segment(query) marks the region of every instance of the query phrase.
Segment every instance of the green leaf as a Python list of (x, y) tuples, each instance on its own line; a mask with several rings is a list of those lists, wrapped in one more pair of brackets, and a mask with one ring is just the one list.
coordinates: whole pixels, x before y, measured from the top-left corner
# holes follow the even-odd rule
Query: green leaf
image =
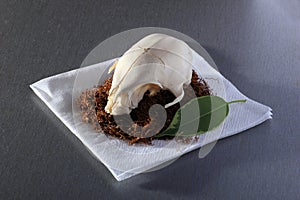
[(229, 104), (240, 102), (246, 102), (246, 100), (238, 100), (230, 102), (226, 102), (225, 100), (220, 97), (216, 96), (205, 96), (201, 97), (195, 98), (191, 100), (177, 111), (170, 125), (166, 130), (158, 134), (154, 137), (171, 136), (179, 135), (182, 136), (191, 136), (204, 133), (212, 130), (218, 127), (225, 119), (228, 115), (229, 111)]

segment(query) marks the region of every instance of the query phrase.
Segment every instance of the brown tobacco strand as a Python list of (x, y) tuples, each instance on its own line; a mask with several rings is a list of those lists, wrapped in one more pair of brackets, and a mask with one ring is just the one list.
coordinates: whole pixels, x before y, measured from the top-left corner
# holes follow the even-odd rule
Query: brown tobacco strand
[[(150, 133), (159, 132), (155, 119), (159, 119), (159, 113), (154, 113), (154, 117), (152, 123), (148, 113), (151, 106), (155, 104), (159, 104), (163, 106), (168, 103), (173, 101), (175, 97), (169, 90), (160, 90), (155, 96), (150, 96), (148, 91), (144, 94), (143, 98), (139, 103), (137, 108), (133, 109), (129, 115), (114, 116), (116, 119), (111, 115), (105, 112), (104, 108), (106, 107), (109, 92), (112, 82), (112, 77), (110, 77), (101, 85), (95, 88), (89, 89), (83, 92), (82, 93), (78, 100), (78, 104), (80, 108), (81, 112), (82, 121), (91, 124), (97, 132), (118, 138), (126, 141), (130, 144), (141, 143), (150, 144), (154, 138), (149, 136)], [(198, 77), (197, 73), (193, 71), (191, 82), (191, 87), (185, 88), (185, 95), (181, 103), (182, 105), (196, 96), (198, 97), (202, 96), (211, 95), (210, 90), (206, 82), (202, 79)], [(167, 118), (163, 128), (160, 131), (165, 130), (170, 124), (176, 112), (180, 106), (178, 103), (173, 106), (166, 108)], [(154, 139), (170, 139), (173, 137), (167, 136)], [(134, 124), (129, 124), (131, 118)], [(129, 136), (126, 132), (130, 133)]]

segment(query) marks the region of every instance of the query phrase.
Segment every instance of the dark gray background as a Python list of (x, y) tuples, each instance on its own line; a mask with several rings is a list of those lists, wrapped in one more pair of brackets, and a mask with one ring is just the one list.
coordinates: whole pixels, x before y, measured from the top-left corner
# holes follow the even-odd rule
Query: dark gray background
[[(300, 107), (300, 0), (285, 0), (219, 1), (215, 0), (195, 1), (81, 1), (54, 1), (0, 0), (0, 6), (0, 127), (0, 199), (125, 199), (134, 197), (148, 199), (300, 199), (300, 157), (299, 115)], [(117, 182), (103, 165), (94, 159), (86, 149), (39, 99), (33, 94), (28, 85), (42, 78), (59, 73), (78, 68), (85, 57), (95, 46), (108, 37), (125, 30), (143, 26), (156, 26), (169, 28), (185, 33), (203, 45), (215, 61), (220, 71), (246, 95), (273, 108), (274, 118), (256, 127), (235, 136), (221, 140), (209, 155), (201, 160), (197, 158), (198, 151), (187, 154), (171, 165), (161, 170), (137, 176), (122, 182)]]

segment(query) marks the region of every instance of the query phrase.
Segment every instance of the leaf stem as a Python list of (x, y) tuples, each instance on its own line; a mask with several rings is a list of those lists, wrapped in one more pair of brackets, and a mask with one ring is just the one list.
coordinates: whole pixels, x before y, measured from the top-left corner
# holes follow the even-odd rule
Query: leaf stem
[(243, 103), (247, 101), (248, 100), (235, 100), (227, 103), (229, 104), (241, 102), (243, 102)]

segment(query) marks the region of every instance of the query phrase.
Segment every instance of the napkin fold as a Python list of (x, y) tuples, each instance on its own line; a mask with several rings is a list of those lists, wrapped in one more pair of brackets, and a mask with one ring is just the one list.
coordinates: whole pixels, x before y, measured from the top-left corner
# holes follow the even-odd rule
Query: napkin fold
[(167, 162), (175, 159), (186, 153), (218, 140), (238, 133), (255, 126), (267, 120), (272, 118), (271, 108), (250, 99), (244, 95), (229, 81), (213, 68), (201, 57), (196, 60), (194, 70), (205, 79), (208, 84), (212, 89), (214, 95), (220, 96), (227, 101), (231, 101), (239, 99), (246, 99), (247, 103), (230, 104), (230, 112), (223, 125), (213, 131), (200, 135), (199, 139), (189, 144), (180, 144), (174, 140), (166, 141), (155, 140), (151, 146), (141, 145), (129, 145), (125, 142), (117, 139), (107, 137), (103, 134), (95, 132), (90, 125), (81, 122), (80, 113), (76, 105), (76, 100), (82, 91), (89, 89), (95, 86), (95, 81), (88, 80), (98, 80), (105, 73), (109, 66), (115, 59), (63, 73), (43, 79), (30, 85), (31, 88), (35, 93), (70, 130), (90, 151), (94, 156), (104, 164), (118, 181), (126, 179), (135, 175), (160, 166)]

